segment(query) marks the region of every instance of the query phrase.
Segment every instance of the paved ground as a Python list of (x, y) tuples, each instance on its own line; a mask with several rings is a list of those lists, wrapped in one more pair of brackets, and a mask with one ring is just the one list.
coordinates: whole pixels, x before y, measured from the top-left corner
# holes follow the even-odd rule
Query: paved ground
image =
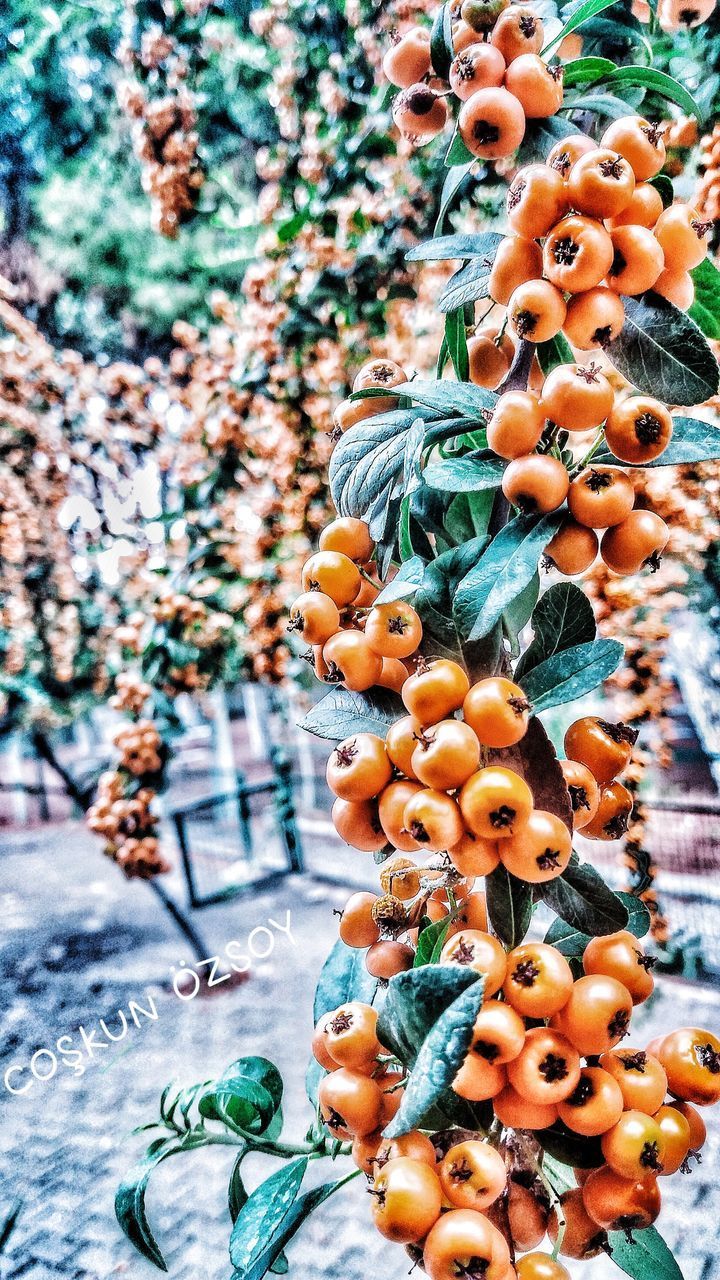
[[(133, 1126), (153, 1118), (162, 1086), (173, 1077), (184, 1083), (214, 1076), (239, 1053), (263, 1053), (276, 1059), (289, 1083), (306, 1057), (312, 989), (331, 936), (331, 910), (345, 897), (343, 890), (305, 878), (285, 881), (277, 889), (203, 912), (198, 918), (213, 954), (233, 939), (245, 944), (252, 929), (290, 918), (295, 947), (281, 934), (270, 958), (255, 963), (250, 980), (220, 994), (182, 1002), (169, 985), (173, 967), (192, 958), (144, 885), (126, 886), (79, 826), (71, 824), (22, 838), (4, 836), (0, 850), (0, 911), (4, 927), (0, 953), (0, 1019), (4, 1064), (26, 1067), (32, 1055), (68, 1034), (77, 1048), (80, 1026), (105, 1040), (99, 1021), (117, 1035), (130, 1001), (147, 1008), (154, 999), (158, 1018), (132, 1027), (120, 1045), (83, 1055), (81, 1076), (61, 1066), (56, 1077), (17, 1097), (0, 1091), (0, 1210), (17, 1195), (24, 1201), (18, 1224), (0, 1264), (2, 1280), (103, 1280), (111, 1275), (146, 1280), (155, 1270), (137, 1256), (116, 1227), (112, 1207), (116, 1181), (142, 1150), (143, 1138), (128, 1136)], [(226, 1186), (233, 1153), (220, 1148), (168, 1160), (154, 1175), (148, 1199), (149, 1214), (175, 1280), (228, 1280)], [(312, 1280), (402, 1280), (410, 1265), (401, 1249), (384, 1243), (369, 1226), (363, 1189), (355, 1184), (322, 1208), (291, 1252), (294, 1275)], [(715, 1280), (720, 1202), (718, 1183), (720, 1125), (715, 1121), (712, 1146), (700, 1171), (669, 1183), (663, 1219), (665, 1235), (680, 1251), (687, 1280)], [(668, 981), (644, 1018), (642, 1039), (670, 1021), (720, 1024), (720, 996), (706, 989)], [(288, 1096), (287, 1131), (300, 1136), (306, 1123), (300, 1079), (295, 1078)], [(609, 1267), (603, 1262), (580, 1268), (588, 1280), (605, 1280)], [(10, 1078), (20, 1089), (29, 1078), (26, 1070)], [(51, 1060), (43, 1055), (35, 1060), (41, 1073)]]

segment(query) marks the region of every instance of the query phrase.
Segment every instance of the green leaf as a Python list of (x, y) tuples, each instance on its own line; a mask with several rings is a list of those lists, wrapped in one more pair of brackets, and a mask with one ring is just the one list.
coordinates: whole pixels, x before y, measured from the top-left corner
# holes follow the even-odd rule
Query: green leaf
[(569, 88), (577, 84), (592, 83), (599, 81), (616, 70), (616, 64), (608, 59), (601, 57), (582, 57), (565, 64), (563, 82), (565, 89)]
[(125, 1175), (116, 1191), (114, 1208), (117, 1220), (124, 1233), (138, 1251), (162, 1271), (167, 1271), (165, 1260), (150, 1227), (146, 1212), (145, 1199), (150, 1174), (161, 1161), (183, 1149), (179, 1143), (172, 1141), (157, 1148), (152, 1156), (142, 1161)]
[(424, 478), (427, 484), (434, 488), (455, 493), (476, 491), (497, 488), (501, 483), (506, 464), (486, 450), (478, 450), (460, 457), (449, 459), (429, 465), (424, 472)]
[(577, 132), (577, 127), (558, 114), (552, 117), (527, 121), (525, 134), (517, 152), (516, 163), (521, 166), (544, 161), (548, 153), (555, 143)]
[(500, 236), (494, 232), (480, 232), (482, 233), (454, 234), (433, 238), (413, 247), (406, 255), (407, 261), (440, 261), (456, 259), (469, 259), (482, 258), (495, 251)]
[[(630, 104), (619, 96), (608, 93), (592, 91), (586, 94), (576, 97), (570, 96), (568, 100), (559, 110), (576, 113), (580, 111), (592, 112), (597, 115), (614, 119), (621, 119), (627, 116)], [(644, 95), (640, 94), (640, 99)]]
[(485, 887), (488, 917), (495, 932), (502, 942), (512, 948), (518, 946), (526, 936), (533, 913), (532, 893), (529, 884), (514, 877), (501, 863), (485, 880)]
[(438, 301), (438, 309), (443, 313), (451, 312), (463, 306), (488, 296), (490, 275), (497, 249), (503, 238), (499, 233), (488, 232), (483, 234), (483, 239), (486, 243), (482, 255), (475, 256), (453, 275), (445, 287)]
[(568, 1167), (563, 1161), (559, 1161), (549, 1153), (545, 1153), (542, 1160), (542, 1170), (554, 1192), (559, 1196), (568, 1190), (575, 1188), (577, 1184), (572, 1172), (568, 1172)]
[(453, 606), (453, 613), (460, 633), (472, 641), (488, 634), (510, 604), (526, 587), (536, 572), (540, 555), (563, 517), (556, 512), (537, 520), (535, 516), (519, 516), (509, 522), (492, 541), (478, 563), (460, 583)]
[(626, 928), (629, 916), (623, 901), (606, 885), (599, 874), (590, 864), (571, 863), (561, 876), (538, 886), (538, 894), (559, 917), (582, 932), (592, 936), (602, 936)]
[(519, 636), (523, 629), (527, 624), (537, 603), (540, 589), (540, 578), (537, 571), (528, 584), (520, 594), (514, 598), (502, 615), (502, 624), (504, 632), (510, 644), (511, 654), (513, 658), (517, 657), (520, 649)]
[(258, 1136), (267, 1130), (282, 1105), (283, 1083), (277, 1067), (267, 1059), (253, 1056), (241, 1058), (230, 1065), (219, 1079), (206, 1088), (197, 1100), (199, 1112), (203, 1117), (219, 1120), (233, 1127)]
[(519, 681), (530, 671), (560, 651), (595, 640), (596, 626), (593, 610), (585, 594), (577, 585), (570, 583), (559, 583), (550, 587), (541, 598), (532, 614), (533, 640), (519, 661), (515, 670), (515, 679)]
[[(442, 1014), (426, 1036), (418, 1053), (399, 1110), (384, 1131), (386, 1137), (397, 1137), (419, 1126), (426, 1114), (451, 1085), (470, 1047), (475, 1020), (482, 1004), (485, 981), (484, 976), (475, 974), (476, 981), (466, 990), (462, 991)], [(410, 971), (422, 974), (435, 966), (429, 966), (424, 969)]]
[(370, 732), (385, 739), (388, 727), (404, 712), (399, 696), (392, 691), (378, 688), (365, 693), (358, 693), (339, 687), (332, 690), (305, 716), (299, 727), (321, 738), (338, 741), (357, 733)]
[(668, 404), (687, 405), (702, 404), (717, 393), (720, 376), (716, 360), (703, 335), (691, 319), (665, 299), (651, 292), (641, 297), (624, 297), (625, 321), (621, 334), (606, 348), (606, 354), (621, 374), (640, 391), (653, 396)]
[(395, 500), (398, 504), (402, 496), (405, 452), (408, 435), (417, 420), (432, 421), (433, 414), (424, 409), (414, 408), (410, 410), (397, 410), (377, 415), (358, 423), (337, 442), (330, 461), (329, 474), (332, 496), (339, 515), (363, 519), (369, 524), (371, 536), (378, 542), (386, 536)]
[(616, 0), (583, 0), (585, 1), (576, 7), (562, 28), (542, 50), (542, 57), (546, 58), (549, 51), (562, 42), (566, 35), (577, 29), (583, 23), (609, 7)]
[(558, 705), (576, 700), (593, 690), (613, 673), (622, 661), (624, 654), (623, 645), (614, 640), (598, 639), (557, 653), (527, 673), (523, 681), (523, 688), (536, 714)]
[(422, 1045), (438, 1020), (457, 998), (476, 982), (478, 974), (459, 965), (437, 964), (433, 963), (409, 970), (390, 979), (383, 1008), (378, 1019), (378, 1037), (408, 1068), (413, 1066)]
[(393, 602), (402, 598), (411, 596), (421, 584), (426, 568), (426, 564), (422, 557), (416, 555), (405, 561), (400, 567), (396, 575), (382, 590), (375, 599), (376, 604)]
[(285, 1270), (283, 1250), (309, 1215), (333, 1194), (358, 1174), (357, 1170), (337, 1181), (322, 1185), (300, 1196), (299, 1189), (308, 1159), (304, 1157), (281, 1168), (258, 1187), (249, 1198), (234, 1226), (230, 1242), (230, 1257), (235, 1269), (232, 1280), (260, 1280), (271, 1270), (284, 1275)]
[(282, 1233), (283, 1224), (297, 1199), (308, 1162), (307, 1157), (302, 1157), (283, 1166), (258, 1186), (247, 1200), (235, 1222), (230, 1239), (230, 1260), (245, 1280), (260, 1280), (285, 1243), (285, 1239), (274, 1249), (273, 1244)]
[[(492, 410), (497, 400), (496, 394), (486, 389), (472, 385), (444, 380), (417, 380), (403, 384), (396, 389), (398, 393), (410, 397), (428, 410), (433, 410), (446, 414), (456, 414), (468, 419), (468, 423), (480, 423), (484, 428), (483, 410)], [(428, 435), (434, 428), (429, 427)]]
[(660, 194), (662, 199), (664, 208), (668, 208), (674, 201), (674, 190), (672, 181), (666, 174), (659, 174), (649, 180), (650, 185), (654, 186)]
[(464, 309), (461, 304), (458, 309), (449, 311), (445, 320), (445, 338), (455, 374), (460, 382), (467, 382), (469, 378), (469, 364)]
[[(677, 465), (717, 459), (720, 455), (720, 430), (715, 423), (701, 419), (693, 419), (678, 415), (673, 417), (673, 436), (665, 451), (658, 457), (642, 465), (653, 467)], [(601, 448), (593, 459), (593, 464), (607, 464), (625, 466), (631, 465), (618, 460), (607, 448)]]
[(427, 925), (419, 934), (414, 964), (414, 969), (439, 961), (439, 956), (451, 926), (452, 920), (447, 917)]
[(452, 35), (452, 7), (450, 3), (444, 3), (438, 11), (432, 24), (430, 43), (431, 63), (434, 70), (441, 79), (447, 80), (454, 55)]
[(639, 87), (657, 94), (681, 107), (684, 112), (701, 119), (701, 113), (691, 94), (675, 80), (664, 72), (650, 66), (620, 66), (605, 81), (605, 86), (610, 92), (635, 87)]
[[(568, 959), (581, 959), (591, 936), (558, 918), (553, 923), (544, 938), (544, 942), (553, 946)], [(628, 920), (624, 928), (640, 939), (645, 936), (649, 930), (651, 921), (649, 911), (643, 902), (632, 894), (621, 892), (616, 894), (628, 911)]]
[(352, 1001), (371, 1002), (376, 988), (375, 981), (368, 972), (365, 965), (365, 952), (361, 949), (348, 947), (342, 940), (338, 939), (323, 967), (316, 987), (313, 1010), (314, 1025), (322, 1017), (342, 1005)]
[(461, 164), (455, 165), (449, 168), (444, 181), (441, 193), (438, 216), (435, 226), (435, 235), (439, 236), (445, 221), (446, 216), (465, 179), (470, 173), (475, 163), (474, 159)]
[(542, 372), (546, 377), (558, 365), (574, 363), (575, 357), (569, 344), (561, 332), (556, 337), (537, 345), (536, 353)]
[(244, 1185), (241, 1173), (241, 1167), (246, 1151), (242, 1150), (234, 1163), (229, 1182), (228, 1191), (228, 1205), (231, 1221), (234, 1223), (248, 1198), (248, 1194)]
[(634, 1234), (631, 1240), (626, 1239), (625, 1233), (618, 1231), (609, 1231), (609, 1240), (612, 1259), (619, 1268), (635, 1280), (683, 1280), (682, 1272), (675, 1258), (662, 1237), (654, 1227), (649, 1227)]
[[(562, 1164), (576, 1168), (589, 1168), (598, 1167), (603, 1161), (600, 1139), (583, 1137), (570, 1130), (563, 1122), (558, 1120), (554, 1125), (545, 1130), (535, 1131), (535, 1136), (544, 1151)], [(542, 1166), (545, 1170), (545, 1161)]]
[(444, 160), (445, 167), (450, 168), (455, 168), (459, 166), (468, 166), (477, 160), (468, 149), (463, 141), (458, 129), (456, 129), (452, 139)]
[(704, 261), (690, 272), (694, 284), (695, 292), (694, 300), (688, 314), (706, 336), (713, 340), (720, 340), (720, 271), (710, 257), (706, 257)]

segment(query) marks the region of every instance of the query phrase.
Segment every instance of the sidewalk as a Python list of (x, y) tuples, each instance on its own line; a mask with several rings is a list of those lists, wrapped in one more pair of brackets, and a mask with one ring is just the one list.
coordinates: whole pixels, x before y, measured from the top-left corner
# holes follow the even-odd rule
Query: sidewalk
[[(25, 1204), (0, 1266), (2, 1280), (104, 1280), (111, 1275), (143, 1280), (158, 1272), (133, 1251), (116, 1226), (112, 1208), (116, 1182), (143, 1150), (143, 1137), (128, 1137), (132, 1127), (153, 1118), (162, 1087), (173, 1077), (184, 1084), (212, 1077), (243, 1052), (264, 1054), (276, 1060), (287, 1082), (286, 1132), (301, 1137), (308, 1120), (301, 1083), (311, 1030), (310, 1010), (315, 980), (333, 936), (332, 909), (342, 904), (348, 891), (303, 877), (285, 881), (271, 892), (217, 906), (193, 917), (215, 955), (236, 939), (244, 952), (252, 929), (284, 924), (289, 910), (292, 942), (278, 929), (272, 955), (254, 962), (250, 980), (217, 994), (183, 1002), (172, 991), (173, 967), (193, 959), (145, 885), (125, 883), (80, 825), (69, 824), (22, 837), (3, 836), (0, 851), (0, 906), (4, 926), (0, 974), (0, 998), (3, 1064), (27, 1068), (31, 1055), (69, 1034), (77, 1047), (80, 1025), (97, 1038), (100, 1019), (116, 1035), (130, 1001), (158, 1015), (132, 1025), (123, 1043), (83, 1055), (81, 1076), (61, 1066), (55, 1077), (14, 1098), (4, 1090), (0, 1142), (0, 1209), (18, 1195)], [(226, 1190), (233, 1152), (219, 1148), (167, 1160), (153, 1175), (147, 1203), (150, 1220), (174, 1280), (229, 1280)], [(411, 1266), (402, 1249), (384, 1242), (371, 1228), (364, 1189), (357, 1182), (324, 1205), (289, 1252), (296, 1277), (311, 1280), (402, 1280)], [(661, 1228), (680, 1254), (686, 1280), (720, 1280), (717, 1239), (720, 1216), (720, 1122), (715, 1118), (704, 1164), (691, 1177), (668, 1180)], [(642, 1020), (641, 1042), (669, 1023), (720, 1024), (720, 997), (708, 989), (667, 981)], [(588, 1280), (604, 1280), (618, 1271), (601, 1259), (579, 1269)], [(31, 1078), (26, 1069), (12, 1077), (18, 1088)], [(41, 1071), (51, 1062), (47, 1056), (37, 1059)]]

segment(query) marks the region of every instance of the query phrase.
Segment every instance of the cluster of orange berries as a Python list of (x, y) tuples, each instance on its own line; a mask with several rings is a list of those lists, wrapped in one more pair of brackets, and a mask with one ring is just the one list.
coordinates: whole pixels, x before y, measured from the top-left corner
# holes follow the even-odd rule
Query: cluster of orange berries
[[(445, 945), (440, 962), (469, 965), (485, 975), (485, 999), (474, 1025), (470, 1049), (452, 1087), (459, 1096), (477, 1102), (492, 1099), (493, 1113), (503, 1129), (541, 1131), (559, 1121), (587, 1142), (587, 1167), (575, 1171), (579, 1186), (560, 1197), (560, 1214), (540, 1189), (515, 1182), (513, 1144), (459, 1131), (435, 1134), (416, 1129), (389, 1140), (382, 1132), (399, 1108), (406, 1079), (402, 1068), (378, 1041), (376, 1010), (353, 1001), (320, 1018), (313, 1040), (314, 1057), (328, 1072), (319, 1086), (321, 1117), (333, 1136), (352, 1140), (355, 1163), (367, 1174), (377, 1229), (389, 1239), (418, 1248), (430, 1280), (448, 1280), (459, 1275), (504, 1280), (565, 1280), (567, 1269), (546, 1254), (533, 1252), (548, 1233), (564, 1256), (585, 1259), (607, 1247), (607, 1230), (639, 1231), (653, 1224), (661, 1208), (658, 1176), (689, 1170), (689, 1156), (698, 1159), (707, 1131), (697, 1108), (720, 1100), (720, 1041), (708, 1031), (686, 1027), (653, 1041), (646, 1050), (616, 1048), (628, 1029), (633, 1006), (646, 999), (654, 987), (649, 963), (638, 940), (625, 931), (590, 941), (584, 955), (584, 975), (574, 982), (569, 963), (553, 946), (528, 942), (507, 954), (491, 935), (459, 933)], [(502, 1196), (508, 1213), (490, 1220)]]
[(489, 286), (490, 298), (507, 308), (509, 329), (518, 337), (544, 343), (563, 330), (574, 347), (585, 350), (605, 346), (620, 334), (625, 316), (621, 295), (635, 296), (652, 289), (685, 310), (693, 303), (694, 288), (689, 272), (705, 259), (710, 226), (693, 207), (678, 202), (664, 210), (661, 195), (650, 179), (659, 173), (667, 156), (661, 127), (635, 115), (612, 122), (598, 144), (582, 133), (555, 143), (545, 162), (521, 168), (509, 187), (506, 212), (512, 234), (503, 241), (492, 265)]
[[(520, 686), (503, 677), (489, 677), (471, 686), (459, 664), (441, 658), (422, 667), (403, 685), (402, 696), (409, 713), (389, 727), (386, 741), (371, 733), (359, 733), (336, 746), (327, 764), (327, 781), (336, 798), (331, 815), (338, 834), (353, 847), (382, 856), (390, 846), (401, 853), (447, 854), (447, 859), (421, 867), (410, 858), (393, 856), (384, 861), (380, 875), (381, 897), (368, 892), (352, 894), (342, 914), (339, 934), (347, 945), (367, 949), (366, 963), (371, 975), (383, 980), (412, 965), (419, 919), (445, 920), (453, 909), (450, 931), (488, 929), (484, 895), (472, 892), (475, 877), (489, 876), (500, 864), (526, 883), (541, 884), (560, 876), (569, 863), (573, 842), (566, 824), (556, 814), (535, 808), (531, 789), (502, 752), (523, 740), (531, 710)], [(583, 717), (568, 728), (564, 742), (567, 758), (560, 762), (573, 815), (573, 827), (589, 839), (616, 840), (624, 834), (633, 806), (632, 795), (616, 778), (628, 766), (637, 731), (623, 724), (611, 724), (596, 717)], [(462, 719), (453, 718), (462, 705)]]
[(465, 0), (458, 8), (452, 23), (452, 60), (446, 81), (432, 67), (430, 32), (415, 25), (397, 37), (383, 60), (383, 70), (390, 83), (401, 90), (393, 104), (393, 120), (403, 136), (416, 146), (429, 142), (445, 128), (449, 115), (447, 100), (452, 93), (459, 101), (458, 130), (470, 154), (481, 159), (499, 159), (512, 155), (524, 138), (527, 121), (553, 116), (563, 103), (563, 65), (550, 65), (540, 56), (545, 41), (542, 21), (532, 7), (503, 0)]
[(422, 638), (422, 624), (416, 611), (405, 601), (373, 604), (381, 588), (381, 583), (372, 577), (374, 544), (364, 521), (348, 517), (337, 519), (325, 528), (320, 537), (319, 550), (306, 561), (302, 574), (303, 591), (290, 608), (288, 631), (297, 634), (311, 646), (308, 654), (318, 678), (330, 684), (342, 684), (349, 690), (362, 693), (376, 686), (400, 691), (411, 672), (407, 662), (416, 652)]
[[(646, 565), (656, 568), (669, 537), (668, 525), (653, 511), (635, 508), (635, 489), (631, 476), (618, 466), (586, 465), (570, 479), (576, 467), (560, 446), (584, 432), (602, 428), (607, 445), (620, 461), (645, 465), (662, 454), (672, 439), (672, 416), (662, 403), (647, 395), (616, 396), (611, 383), (597, 362), (559, 365), (548, 374), (539, 391), (511, 390), (501, 394), (492, 412), (488, 411), (487, 437), (489, 446), (508, 463), (501, 484), (507, 500), (522, 512), (550, 513), (567, 504), (568, 515), (546, 549), (547, 564), (568, 577), (584, 573), (595, 562), (599, 547), (606, 565), (618, 574), (633, 574)], [(486, 385), (495, 358), (486, 354), (493, 344), (481, 338), (484, 344), (470, 368), (476, 382)], [(601, 544), (595, 530), (605, 530)]]
[(156, 831), (159, 819), (152, 809), (155, 793), (151, 787), (136, 786), (126, 773), (115, 770), (103, 773), (99, 779), (97, 795), (94, 803), (88, 812), (87, 822), (90, 829), (105, 839), (104, 853), (119, 865), (127, 877), (149, 879), (158, 874), (169, 871), (170, 867), (162, 855)]

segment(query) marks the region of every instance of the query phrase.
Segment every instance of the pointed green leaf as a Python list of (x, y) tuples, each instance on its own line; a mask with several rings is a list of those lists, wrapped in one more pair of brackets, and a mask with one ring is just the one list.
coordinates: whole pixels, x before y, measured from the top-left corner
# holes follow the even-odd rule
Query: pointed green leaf
[(706, 336), (713, 340), (720, 340), (720, 271), (710, 257), (706, 257), (704, 261), (690, 273), (692, 277), (695, 290), (695, 297), (688, 314)]
[(457, 259), (469, 259), (482, 258), (495, 251), (500, 238), (496, 232), (482, 232), (478, 233), (456, 234), (437, 237), (423, 242), (410, 250), (406, 255), (407, 261), (439, 261)]
[(649, 293), (642, 297), (624, 298), (625, 322), (621, 333), (606, 349), (607, 356), (628, 382), (642, 392), (654, 396), (667, 404), (688, 405), (702, 404), (717, 393), (720, 376), (717, 361), (699, 329), (688, 316), (659, 295)]
[(455, 493), (476, 491), (498, 487), (501, 483), (506, 464), (483, 449), (460, 457), (449, 459), (429, 465), (424, 472), (424, 479), (431, 487)]
[(375, 992), (376, 983), (367, 970), (365, 963), (365, 952), (361, 949), (348, 947), (342, 940), (338, 939), (323, 967), (317, 985), (314, 999), (313, 1016), (315, 1024), (326, 1014), (351, 1001), (371, 1002)]
[(463, 141), (458, 129), (456, 129), (445, 157), (444, 165), (448, 168), (455, 168), (459, 166), (469, 166), (477, 160), (468, 149)]
[(627, 928), (629, 914), (622, 900), (605, 883), (597, 871), (589, 864), (571, 863), (561, 876), (537, 887), (538, 895), (564, 921), (591, 936), (601, 936)]
[(378, 1020), (378, 1037), (407, 1067), (412, 1067), (423, 1043), (439, 1019), (458, 997), (476, 982), (478, 974), (458, 965), (434, 963), (409, 970), (390, 979), (384, 1004)]
[(445, 2), (437, 12), (432, 26), (430, 42), (431, 63), (434, 71), (442, 80), (447, 80), (454, 55), (452, 35), (452, 4)]
[(529, 885), (510, 874), (501, 863), (485, 880), (485, 887), (488, 917), (495, 932), (502, 942), (513, 949), (524, 940), (530, 925), (533, 911), (532, 893)]
[(523, 681), (523, 688), (536, 714), (557, 705), (574, 701), (592, 691), (615, 671), (623, 659), (624, 651), (622, 644), (614, 640), (600, 639), (558, 652), (527, 673)]
[(584, 0), (584, 2), (576, 6), (562, 28), (542, 50), (542, 55), (544, 59), (556, 45), (560, 44), (565, 37), (588, 20), (611, 6), (616, 0)]
[(629, 1241), (623, 1231), (611, 1231), (609, 1235), (610, 1250), (612, 1259), (619, 1268), (635, 1280), (683, 1280), (682, 1272), (675, 1258), (662, 1237), (654, 1226), (635, 1233)]
[(509, 522), (492, 541), (478, 563), (460, 583), (453, 607), (453, 611), (460, 633), (472, 641), (488, 634), (510, 604), (526, 587), (536, 572), (540, 555), (563, 517), (556, 512), (538, 519), (534, 516), (519, 516)]
[[(410, 397), (427, 411), (432, 410), (440, 413), (461, 416), (471, 422), (485, 426), (483, 410), (492, 410), (497, 400), (496, 393), (473, 385), (445, 380), (434, 381), (418, 379), (401, 385), (396, 389), (398, 393)], [(412, 410), (417, 414), (421, 410)], [(433, 430), (430, 426), (428, 434)], [(353, 432), (359, 428), (353, 428)]]
[[(475, 974), (476, 981), (459, 995), (441, 1015), (424, 1040), (417, 1055), (399, 1110), (384, 1131), (387, 1137), (397, 1137), (419, 1126), (426, 1114), (451, 1085), (467, 1054), (472, 1040), (474, 1024), (483, 1000), (485, 981), (484, 976)], [(435, 966), (428, 966), (424, 969), (410, 971), (417, 974), (426, 972)]]
[(593, 641), (597, 632), (593, 610), (584, 592), (575, 584), (566, 582), (553, 585), (544, 593), (532, 615), (533, 639), (518, 663), (515, 672), (515, 678), (520, 682), (524, 675), (562, 650)]
[(377, 688), (365, 693), (357, 693), (339, 687), (332, 690), (313, 707), (300, 724), (301, 728), (321, 738), (339, 741), (356, 733), (369, 732), (384, 738), (391, 723), (404, 713), (399, 697), (393, 691)]

